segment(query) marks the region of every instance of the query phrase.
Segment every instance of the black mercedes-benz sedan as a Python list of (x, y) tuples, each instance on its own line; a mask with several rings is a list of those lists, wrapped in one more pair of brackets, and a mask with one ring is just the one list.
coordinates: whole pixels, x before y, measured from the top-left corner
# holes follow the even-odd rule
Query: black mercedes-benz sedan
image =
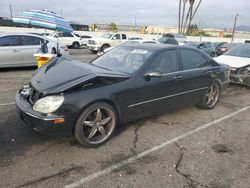
[(82, 144), (88, 146), (96, 146), (102, 144), (110, 138), (117, 125), (132, 121), (159, 113), (164, 111), (189, 105), (196, 105), (202, 108), (211, 109), (216, 105), (223, 87), (228, 85), (229, 81), (229, 69), (227, 65), (220, 65), (203, 52), (195, 48), (172, 45), (156, 44), (127, 44), (116, 48), (89, 63), (85, 63), (63, 58), (56, 58), (36, 71), (33, 76), (28, 85), (23, 86), (17, 94), (16, 99), (17, 111), (21, 119), (28, 125), (34, 129), (46, 135), (54, 135), (73, 136)]

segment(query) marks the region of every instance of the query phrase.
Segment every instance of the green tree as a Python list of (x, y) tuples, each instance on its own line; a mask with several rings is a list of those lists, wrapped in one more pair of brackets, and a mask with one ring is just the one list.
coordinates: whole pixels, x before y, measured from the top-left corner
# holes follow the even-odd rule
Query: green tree
[(114, 23), (110, 23), (109, 28), (110, 31), (117, 31), (117, 25)]

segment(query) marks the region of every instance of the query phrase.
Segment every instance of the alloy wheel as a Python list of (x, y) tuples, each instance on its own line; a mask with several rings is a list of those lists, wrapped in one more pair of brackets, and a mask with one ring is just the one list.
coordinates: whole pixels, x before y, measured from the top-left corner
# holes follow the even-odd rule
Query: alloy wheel
[(108, 139), (112, 132), (115, 127), (116, 121), (114, 112), (110, 109), (105, 107), (102, 107), (94, 109), (86, 115), (83, 121), (83, 129), (84, 137), (85, 141), (91, 144), (98, 144), (103, 142), (107, 139)]
[(211, 108), (212, 107), (217, 103), (219, 96), (219, 88), (217, 84), (212, 84), (214, 85), (211, 85), (207, 94), (207, 106)]

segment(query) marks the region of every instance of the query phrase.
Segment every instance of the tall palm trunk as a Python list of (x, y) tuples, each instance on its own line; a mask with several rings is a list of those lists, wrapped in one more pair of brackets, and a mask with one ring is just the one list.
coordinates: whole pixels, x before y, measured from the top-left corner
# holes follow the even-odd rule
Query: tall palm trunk
[(181, 13), (181, 1), (183, 0), (179, 0), (179, 6), (178, 19), (178, 33), (180, 33), (181, 32), (180, 27)]
[(186, 4), (187, 1), (184, 0), (183, 5), (182, 13), (181, 26), (181, 33), (185, 32), (184, 31), (183, 24), (185, 12)]

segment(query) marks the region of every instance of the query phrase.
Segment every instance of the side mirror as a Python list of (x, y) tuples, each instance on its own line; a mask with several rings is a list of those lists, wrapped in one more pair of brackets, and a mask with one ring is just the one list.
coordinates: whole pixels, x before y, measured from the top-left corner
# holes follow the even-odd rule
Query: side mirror
[(204, 45), (201, 45), (197, 48), (202, 49), (204, 48)]
[(117, 37), (113, 37), (112, 40), (117, 40)]
[(161, 78), (162, 76), (163, 75), (159, 72), (149, 72), (151, 73), (146, 73), (144, 76), (145, 80), (148, 81), (151, 79), (149, 78)]

